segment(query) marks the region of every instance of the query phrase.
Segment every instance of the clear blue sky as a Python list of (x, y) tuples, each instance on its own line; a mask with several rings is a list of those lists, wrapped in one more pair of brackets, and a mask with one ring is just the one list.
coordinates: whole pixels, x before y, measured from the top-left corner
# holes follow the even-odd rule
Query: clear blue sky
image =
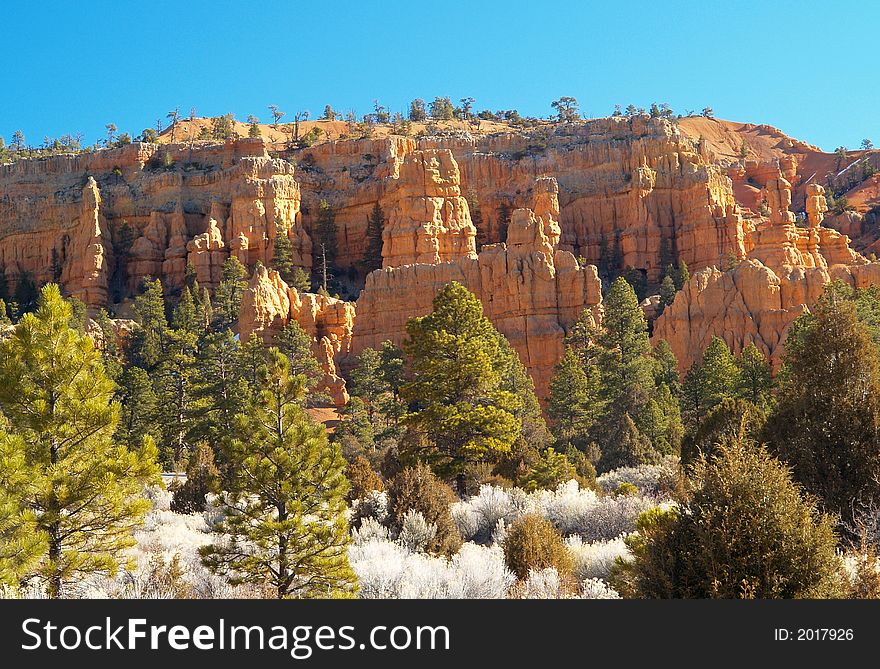
[(550, 102), (562, 95), (576, 96), (587, 116), (608, 115), (615, 104), (643, 106), (667, 100), (677, 112), (711, 105), (720, 118), (771, 124), (792, 135), (830, 150), (843, 143), (853, 149), (867, 136), (880, 146), (880, 104), (876, 52), (880, 3), (873, 1), (694, 1), (508, 2), (364, 2), (177, 0), (116, 1), (92, 0), (85, 2), (19, 2), (3, 8), (4, 35), (0, 43), (0, 134), (7, 140), (20, 128), (32, 145), (66, 132), (82, 131), (89, 142), (103, 135), (106, 122), (135, 135), (178, 104), (184, 114), (193, 106), (202, 117), (232, 112), (241, 119), (252, 113), (267, 121), (272, 102), (288, 113), (306, 109), (317, 115), (328, 102), (336, 109), (368, 113), (375, 97), (392, 110), (403, 110), (413, 97), (476, 97), (476, 109), (517, 108), (523, 115), (550, 115)]

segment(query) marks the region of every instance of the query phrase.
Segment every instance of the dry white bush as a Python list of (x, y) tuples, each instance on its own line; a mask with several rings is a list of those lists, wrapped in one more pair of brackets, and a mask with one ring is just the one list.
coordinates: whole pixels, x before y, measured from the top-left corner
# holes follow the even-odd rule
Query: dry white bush
[(676, 458), (666, 457), (658, 464), (647, 464), (634, 467), (621, 468), (605, 473), (597, 478), (598, 485), (607, 492), (613, 492), (623, 483), (629, 483), (635, 486), (641, 495), (659, 497), (664, 490), (672, 488), (680, 467)]
[(352, 545), (349, 549), (349, 560), (359, 580), (361, 598), (504, 598), (516, 577), (505, 567), (502, 551), (498, 547), (488, 548), (467, 542), (452, 559), (412, 552), (400, 543), (373, 539), (361, 544)]
[(626, 560), (632, 556), (624, 542), (624, 538), (620, 537), (611, 540), (592, 543), (584, 542), (580, 536), (576, 535), (566, 538), (565, 542), (574, 559), (573, 575), (579, 580), (596, 579), (608, 580), (617, 557)]

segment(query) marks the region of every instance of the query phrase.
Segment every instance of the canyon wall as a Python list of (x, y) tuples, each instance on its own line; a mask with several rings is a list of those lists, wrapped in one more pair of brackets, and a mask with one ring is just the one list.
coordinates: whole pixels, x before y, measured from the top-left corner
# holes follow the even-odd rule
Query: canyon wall
[(872, 263), (851, 248), (849, 237), (822, 225), (827, 207), (824, 188), (816, 183), (806, 185), (806, 227), (796, 225), (796, 217), (789, 209), (792, 199), (790, 183), (778, 172), (767, 181), (761, 198), (769, 205), (768, 218), (762, 218), (748, 237), (749, 257), (725, 271), (712, 267), (696, 272), (654, 324), (653, 340), (665, 339), (671, 346), (679, 361), (680, 370), (684, 372), (700, 358), (714, 336), (724, 339), (736, 354), (751, 342), (767, 356), (776, 370), (781, 365), (785, 339), (791, 324), (819, 298), (828, 282), (837, 279), (859, 288), (880, 283), (880, 263)]

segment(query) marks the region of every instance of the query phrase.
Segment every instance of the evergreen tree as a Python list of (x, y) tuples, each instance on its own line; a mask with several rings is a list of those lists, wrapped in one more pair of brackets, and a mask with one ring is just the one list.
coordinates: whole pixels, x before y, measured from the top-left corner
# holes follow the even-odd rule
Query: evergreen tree
[(685, 376), (682, 388), (682, 405), (689, 429), (695, 429), (707, 414), (724, 399), (735, 395), (736, 387), (739, 376), (735, 359), (725, 341), (716, 336), (712, 340), (703, 355), (702, 360), (694, 364)]
[(660, 454), (675, 451), (678, 447), (681, 435), (680, 418), (676, 393), (666, 385), (657, 382), (658, 362), (653, 356), (647, 332), (647, 323), (634, 291), (622, 277), (613, 282), (604, 300), (605, 316), (602, 329), (597, 335), (595, 357), (601, 380), (601, 398), (606, 408), (594, 428), (594, 441), (601, 445), (602, 453), (598, 468), (604, 472), (625, 462), (630, 465), (655, 461)]
[(175, 309), (172, 323), (175, 330), (192, 335), (197, 335), (199, 331), (199, 321), (197, 313), (196, 305), (189, 287), (184, 286), (179, 303)]
[(755, 347), (754, 343), (750, 343), (742, 352), (736, 363), (737, 371), (736, 396), (746, 400), (762, 410), (768, 410), (773, 401), (774, 381), (770, 364), (762, 353)]
[(12, 324), (10, 317), (9, 310), (5, 301), (0, 297), (0, 326), (8, 326)]
[(363, 400), (371, 424), (373, 424), (377, 414), (380, 398), (386, 393), (390, 391), (390, 387), (381, 374), (381, 357), (378, 351), (369, 347), (364, 349), (357, 358), (356, 365), (351, 374), (351, 393)]
[(230, 494), (223, 503), (226, 513), (218, 525), (220, 540), (200, 551), (207, 566), (235, 583), (269, 584), (279, 599), (291, 597), (345, 597), (354, 595), (356, 579), (348, 563), (347, 550), (349, 540), (346, 497), (349, 484), (344, 474), (345, 462), (336, 446), (329, 444), (323, 426), (312, 422), (300, 407), (304, 391), (302, 376), (292, 374), (285, 356), (276, 349), (269, 349), (260, 397), (249, 413), (239, 418), (227, 455), (234, 473)]
[(841, 595), (840, 567), (831, 517), (820, 515), (809, 499), (804, 499), (786, 467), (769, 455), (766, 450), (729, 439), (710, 462), (702, 462), (693, 470), (689, 496), (668, 512), (657, 508), (642, 515), (637, 522), (638, 531), (625, 540), (635, 560), (617, 565), (611, 582), (622, 594), (643, 598), (685, 598), (760, 599), (833, 598)]
[(762, 435), (772, 453), (791, 465), (795, 477), (807, 490), (820, 498), (826, 510), (838, 514), (846, 524), (852, 522), (854, 505), (876, 503), (880, 496), (880, 365), (876, 348), (865, 325), (858, 320), (855, 306), (832, 292), (819, 300), (811, 313), (800, 317), (793, 325), (788, 336), (776, 407), (769, 418)]
[(326, 291), (331, 284), (337, 268), (337, 228), (335, 220), (335, 213), (327, 201), (323, 200), (319, 204), (319, 208), (314, 227), (313, 242), (313, 271), (318, 279), (312, 283), (318, 283)]
[(303, 268), (296, 266), (298, 267), (294, 267), (290, 281), (288, 284), (290, 287), (295, 288), (299, 293), (311, 291), (311, 281), (308, 275)]
[(677, 359), (675, 355), (667, 341), (661, 339), (657, 343), (653, 350), (652, 356), (655, 364), (654, 371), (655, 383), (659, 386), (664, 385), (669, 389), (673, 396), (678, 397), (681, 391), (681, 387), (679, 382), (678, 363)]
[(25, 456), (26, 446), (21, 437), (0, 430), (0, 585), (15, 587), (25, 576), (38, 568), (40, 558), (47, 551), (47, 534), (38, 530), (36, 515), (27, 505), (27, 500), (35, 490), (29, 475)]
[[(239, 344), (229, 329), (218, 332), (211, 332), (205, 337), (197, 354), (193, 396), (195, 403), (200, 409), (194, 420), (193, 430), (194, 438), (198, 440), (204, 440), (216, 447), (232, 432), (235, 416), (246, 411), (250, 394), (247, 384), (241, 373)], [(222, 460), (222, 453), (218, 452), (218, 460)]]
[(306, 380), (306, 387), (309, 391), (316, 385), (323, 373), (321, 367), (312, 351), (312, 339), (299, 324), (296, 320), (291, 319), (283, 328), (277, 339), (276, 344), (279, 349), (288, 359), (292, 374), (299, 374), (304, 376)]
[(29, 489), (27, 508), (34, 514), (37, 531), (45, 536), (47, 545), (37, 572), (45, 580), (50, 597), (62, 597), (64, 585), (77, 575), (99, 572), (113, 574), (124, 557), (125, 550), (134, 544), (130, 531), (140, 523), (150, 503), (141, 497), (143, 485), (159, 483), (154, 447), (147, 442), (137, 451), (113, 445), (112, 437), (119, 415), (119, 407), (112, 402), (113, 385), (103, 372), (99, 354), (89, 338), (78, 334), (67, 326), (72, 312), (55, 284), (42, 288), (37, 313), (24, 316), (10, 339), (0, 344), (0, 409), (7, 419), (9, 431), (22, 438)]
[(284, 281), (289, 285), (293, 284), (295, 266), (293, 260), (293, 248), (286, 228), (282, 225), (280, 220), (276, 220), (276, 232), (272, 257), (271, 268), (276, 270)]
[(404, 345), (412, 378), (400, 388), (403, 399), (411, 405), (411, 412), (403, 419), (422, 455), (443, 475), (459, 477), (459, 484), (463, 484), (463, 471), (468, 463), (482, 461), (509, 450), (523, 427), (516, 417), (522, 401), (509, 391), (502, 389), (503, 378), (500, 372), (508, 362), (497, 331), (483, 314), (482, 304), (460, 283), (450, 282), (435, 295), (432, 314), (409, 320), (407, 327), (408, 339)]
[(247, 288), (247, 268), (234, 256), (230, 256), (222, 265), (220, 282), (214, 292), (214, 326), (218, 329), (233, 327), (237, 321), (244, 292)]
[(675, 298), (676, 292), (677, 292), (672, 278), (668, 275), (663, 278), (661, 283), (660, 290), (659, 314), (662, 314), (666, 307), (672, 304)]
[(154, 375), (157, 400), (157, 421), (160, 433), (159, 447), (163, 463), (168, 466), (176, 468), (185, 463), (195, 439), (194, 431), (203, 408), (196, 398), (196, 338), (194, 334), (181, 330), (170, 330), (167, 334), (167, 351), (156, 368)]
[(679, 261), (672, 276), (676, 291), (681, 290), (690, 278), (690, 274), (687, 265), (683, 260), (679, 260)]
[(558, 450), (562, 451), (570, 444), (579, 445), (583, 448), (594, 425), (604, 409), (600, 397), (600, 384), (598, 370), (591, 366), (585, 369), (572, 347), (566, 347), (564, 355), (556, 367), (550, 385), (550, 395), (548, 403), (548, 414), (552, 421), (552, 431)]
[(258, 334), (252, 334), (250, 338), (240, 345), (237, 359), (238, 373), (247, 385), (249, 395), (256, 397), (260, 390), (261, 376), (266, 363), (266, 355), (267, 347)]
[(132, 334), (129, 352), (130, 361), (134, 364), (141, 366), (149, 371), (160, 361), (165, 351), (167, 333), (169, 329), (166, 316), (163, 289), (161, 282), (157, 280), (145, 282), (143, 293), (135, 298), (133, 307), (139, 326)]
[(117, 441), (131, 449), (137, 448), (147, 436), (156, 439), (160, 437), (160, 430), (156, 422), (158, 402), (150, 376), (146, 370), (136, 366), (129, 366), (119, 377), (116, 397), (121, 407), (120, 418), (115, 437)]
[(369, 273), (382, 267), (383, 232), (385, 223), (385, 219), (383, 211), (378, 202), (376, 202), (368, 218), (366, 235), (367, 239), (367, 246), (362, 263), (365, 273)]

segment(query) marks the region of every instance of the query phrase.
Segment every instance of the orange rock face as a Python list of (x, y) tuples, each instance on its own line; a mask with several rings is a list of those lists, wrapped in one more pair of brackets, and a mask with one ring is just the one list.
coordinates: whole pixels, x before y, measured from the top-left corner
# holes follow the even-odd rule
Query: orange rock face
[(239, 323), (240, 336), (244, 342), (253, 335), (259, 336), (268, 343), (272, 343), (287, 323), (294, 319), (312, 337), (314, 354), (322, 368), (323, 376), (318, 385), (318, 390), (327, 392), (337, 406), (344, 406), (349, 399), (344, 380), (337, 373), (336, 360), (346, 356), (350, 349), (355, 313), (354, 304), (340, 300), (310, 293), (300, 293), (294, 288), (288, 287), (277, 272), (258, 265), (243, 295)]
[(108, 296), (108, 281), (112, 249), (106, 221), (101, 211), (101, 196), (94, 178), (89, 177), (82, 191), (82, 203), (80, 217), (75, 223), (73, 234), (64, 238), (63, 255), (68, 261), (63, 263), (60, 280), (67, 288), (68, 292), (90, 306), (100, 306), (106, 304)]
[(789, 181), (780, 176), (769, 180), (764, 197), (770, 206), (770, 219), (751, 234), (749, 259), (724, 273), (713, 267), (697, 272), (655, 323), (653, 336), (655, 340), (665, 339), (673, 349), (683, 372), (699, 359), (714, 335), (724, 339), (735, 353), (752, 343), (763, 352), (777, 370), (782, 361), (783, 345), (791, 323), (822, 295), (825, 284), (832, 280), (840, 279), (856, 287), (875, 285), (880, 279), (880, 263), (871, 263), (849, 247), (849, 238), (822, 225), (827, 206), (823, 187), (813, 183), (806, 187), (806, 208), (808, 228), (796, 227), (794, 214), (790, 211), (791, 193)]
[(472, 224), (467, 201), (460, 194), (460, 175), (458, 166), (450, 151), (433, 149), (411, 153), (404, 159), (389, 205), (390, 214), (383, 231), (383, 268), (418, 263), (432, 264), (464, 257), (476, 257), (475, 237), (477, 232)]
[[(107, 302), (106, 286), (98, 275), (87, 280), (88, 273), (113, 275), (114, 262), (122, 263), (129, 292), (136, 292), (145, 277), (161, 278), (168, 287), (180, 287), (189, 261), (207, 286), (216, 285), (218, 268), (231, 250), (247, 264), (270, 261), (277, 227), (286, 231), (292, 242), (294, 262), (308, 268), (311, 264), (311, 243), (299, 217), (300, 195), (291, 162), (269, 157), (261, 140), (237, 140), (219, 144), (204, 144), (190, 151), (186, 145), (162, 146), (144, 143), (86, 154), (57, 156), (39, 161), (24, 160), (0, 167), (0, 190), (5, 196), (0, 206), (0, 263), (12, 288), (20, 275), (27, 273), (37, 284), (60, 279), (67, 293), (83, 294), (94, 306)], [(124, 257), (113, 257), (114, 244), (122, 240), (124, 227), (134, 232), (134, 240)], [(82, 188), (82, 174), (91, 174), (93, 185)], [(98, 259), (98, 246), (104, 251)]]
[[(357, 355), (366, 347), (379, 348), (385, 339), (401, 345), (406, 336), (406, 323), (409, 318), (430, 313), (435, 294), (450, 281), (457, 281), (473, 292), (482, 303), (487, 317), (510, 342), (534, 380), (538, 397), (546, 397), (553, 368), (561, 357), (565, 332), (586, 309), (597, 323), (601, 317), (601, 286), (595, 266), (581, 267), (571, 253), (553, 248), (554, 230), (551, 213), (556, 206), (551, 203), (546, 207), (544, 220), (529, 209), (519, 209), (513, 212), (508, 232), (508, 244), (485, 245), (477, 257), (464, 257), (438, 264), (417, 264), (379, 270), (370, 274), (357, 303), (357, 315), (352, 336), (351, 355)], [(543, 194), (551, 194), (555, 192), (549, 187)]]

